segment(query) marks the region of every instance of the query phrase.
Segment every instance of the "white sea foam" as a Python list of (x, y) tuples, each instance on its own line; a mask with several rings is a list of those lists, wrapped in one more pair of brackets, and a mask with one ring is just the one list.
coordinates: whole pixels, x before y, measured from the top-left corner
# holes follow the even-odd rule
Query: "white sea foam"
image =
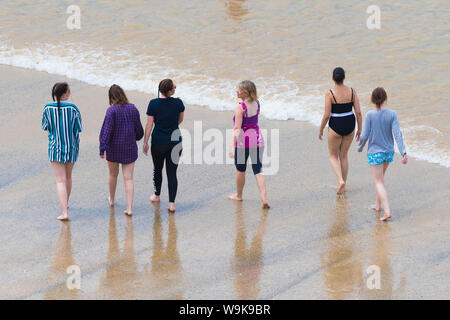
[[(228, 79), (221, 79), (189, 73), (189, 70), (168, 70), (159, 63), (164, 58), (136, 55), (125, 50), (114, 52), (106, 52), (100, 49), (93, 50), (87, 47), (68, 44), (57, 46), (49, 46), (33, 49), (15, 49), (8, 41), (0, 40), (0, 64), (37, 70), (60, 75), (85, 82), (89, 84), (107, 87), (114, 83), (121, 85), (125, 90), (133, 90), (156, 95), (156, 89), (160, 80), (171, 75), (175, 75), (178, 82), (177, 94), (188, 104), (206, 106), (213, 110), (233, 110), (236, 103), (235, 94), (236, 82)], [(323, 98), (317, 87), (302, 85), (302, 89), (298, 84), (289, 80), (279, 79), (254, 79), (261, 94), (262, 115), (268, 119), (275, 120), (295, 120), (306, 121), (316, 126), (320, 125), (323, 109)], [(408, 153), (415, 158), (450, 167), (450, 157), (448, 152), (441, 149), (432, 142), (421, 142), (415, 143), (407, 143)], [(423, 130), (427, 130), (437, 134), (442, 134), (438, 129), (424, 126), (410, 126), (403, 128), (404, 132), (413, 133)]]

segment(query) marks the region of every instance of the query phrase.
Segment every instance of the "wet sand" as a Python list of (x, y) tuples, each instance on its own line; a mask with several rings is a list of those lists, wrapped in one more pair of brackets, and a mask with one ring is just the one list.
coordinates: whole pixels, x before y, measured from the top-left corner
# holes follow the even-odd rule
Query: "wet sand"
[[(148, 198), (152, 192), (152, 160), (140, 153), (135, 170), (135, 201), (133, 218), (124, 217), (125, 201), (123, 182), (119, 180), (116, 209), (110, 209), (107, 203), (107, 164), (98, 158), (98, 135), (107, 105), (107, 89), (71, 80), (72, 100), (82, 112), (84, 131), (81, 135), (80, 156), (73, 173), (73, 193), (70, 203), (71, 222), (61, 223), (55, 219), (59, 213), (53, 175), (47, 157), (47, 137), (40, 127), (43, 106), (49, 102), (51, 85), (64, 77), (1, 65), (0, 85), (1, 125), (0, 218), (0, 266), (0, 299), (324, 299), (448, 299), (450, 278), (450, 221), (448, 205), (450, 181), (450, 169), (412, 159), (405, 167), (397, 154), (386, 178), (393, 216), (389, 223), (378, 222), (378, 215), (367, 208), (374, 202), (374, 188), (364, 153), (356, 153), (356, 143), (351, 147), (348, 191), (344, 199), (335, 195), (336, 182), (329, 164), (326, 141), (317, 140), (317, 128), (305, 122), (260, 120), (262, 128), (280, 128), (280, 169), (278, 174), (267, 177), (268, 194), (272, 209), (266, 212), (261, 209), (256, 185), (252, 173), (248, 171), (243, 204), (230, 201), (225, 197), (234, 190), (234, 165), (182, 165), (179, 169), (179, 189), (176, 215), (167, 214), (167, 189), (164, 176), (161, 207), (150, 205)], [(182, 128), (193, 131), (194, 121), (203, 121), (203, 128), (231, 128), (232, 112), (214, 112), (202, 107), (188, 106)], [(81, 270), (81, 290), (66, 289), (66, 267), (77, 264)], [(367, 267), (378, 265), (381, 271), (380, 290), (367, 289)], [(129, 99), (139, 107), (144, 125), (146, 107), (151, 96), (129, 91)]]

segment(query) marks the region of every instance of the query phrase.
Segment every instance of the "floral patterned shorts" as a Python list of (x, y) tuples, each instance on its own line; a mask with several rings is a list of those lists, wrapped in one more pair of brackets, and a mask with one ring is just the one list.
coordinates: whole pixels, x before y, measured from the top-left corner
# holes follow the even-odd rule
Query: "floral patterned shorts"
[(389, 162), (387, 163), (393, 162), (394, 154), (394, 152), (388, 153), (378, 152), (380, 153), (371, 154), (367, 154), (367, 160), (368, 164), (373, 165), (380, 165), (384, 163), (385, 162)]

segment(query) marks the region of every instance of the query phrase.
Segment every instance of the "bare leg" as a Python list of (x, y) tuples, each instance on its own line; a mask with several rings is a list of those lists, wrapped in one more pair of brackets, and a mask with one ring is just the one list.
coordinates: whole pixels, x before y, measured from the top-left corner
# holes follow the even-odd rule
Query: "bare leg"
[(154, 194), (150, 197), (150, 201), (153, 202), (160, 202), (160, 196)]
[(175, 203), (173, 202), (169, 202), (168, 205), (168, 211), (172, 213), (175, 213)]
[[(381, 202), (377, 195), (376, 199), (376, 203), (371, 208), (379, 212), (381, 211)], [(383, 178), (384, 176), (386, 171), (389, 165), (389, 163), (388, 162), (384, 162), (383, 165)]]
[(108, 201), (109, 199), (110, 206), (114, 206), (115, 197), (117, 182), (117, 180), (119, 172), (119, 164), (120, 163), (107, 161), (108, 165), (109, 173), (109, 196)]
[(130, 216), (132, 215), (132, 209), (134, 194), (134, 182), (133, 178), (134, 168), (134, 161), (133, 163), (127, 164), (122, 164), (122, 171), (124, 180), (126, 195), (127, 209), (123, 212), (126, 214)]
[(379, 219), (383, 221), (389, 219), (391, 216), (387, 194), (384, 183), (384, 165), (378, 165), (376, 166), (370, 165), (375, 184), (377, 197), (378, 198), (382, 208), (384, 209), (385, 213), (383, 217)]
[(245, 172), (241, 172), (236, 170), (236, 184), (237, 192), (234, 194), (229, 195), (228, 198), (231, 200), (235, 200), (242, 201), (243, 187), (244, 189), (245, 181)]
[(347, 182), (348, 170), (348, 151), (352, 143), (354, 136), (354, 132), (352, 132), (352, 133), (346, 136), (342, 137), (341, 149), (340, 150), (339, 157), (342, 175), (344, 182)]
[(263, 174), (261, 173), (255, 175), (256, 182), (258, 186), (261, 198), (263, 204), (263, 208), (270, 208), (270, 207), (267, 200), (266, 187), (265, 178)]
[(339, 188), (338, 186), (337, 194), (342, 194), (345, 189), (345, 182), (342, 175), (341, 166), (339, 162), (339, 157), (342, 141), (342, 137), (336, 133), (330, 128), (328, 130), (328, 147), (330, 156), (330, 160), (332, 168), (334, 172), (339, 183)]
[(383, 165), (383, 178), (388, 168), (389, 164), (388, 162), (384, 162)]
[(51, 162), (55, 177), (58, 197), (62, 214), (56, 219), (61, 220), (68, 220), (68, 198), (67, 194), (66, 175), (65, 165), (61, 163), (57, 162)]
[(68, 203), (70, 198), (72, 187), (72, 171), (75, 163), (67, 163), (65, 164), (66, 180), (67, 198)]
[(377, 212), (381, 212), (381, 203), (379, 199), (378, 198), (378, 194), (376, 197), (376, 202), (375, 204), (370, 206), (370, 209), (377, 211)]

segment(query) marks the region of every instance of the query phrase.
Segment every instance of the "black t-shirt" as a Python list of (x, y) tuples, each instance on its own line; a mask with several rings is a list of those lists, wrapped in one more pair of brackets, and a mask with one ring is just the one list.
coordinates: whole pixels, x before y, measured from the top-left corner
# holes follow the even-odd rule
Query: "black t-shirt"
[(147, 111), (147, 116), (154, 116), (154, 124), (155, 126), (153, 130), (151, 144), (176, 144), (182, 141), (179, 130), (178, 123), (181, 111), (184, 113), (185, 107), (181, 99), (169, 97), (171, 98), (157, 98), (150, 101)]

